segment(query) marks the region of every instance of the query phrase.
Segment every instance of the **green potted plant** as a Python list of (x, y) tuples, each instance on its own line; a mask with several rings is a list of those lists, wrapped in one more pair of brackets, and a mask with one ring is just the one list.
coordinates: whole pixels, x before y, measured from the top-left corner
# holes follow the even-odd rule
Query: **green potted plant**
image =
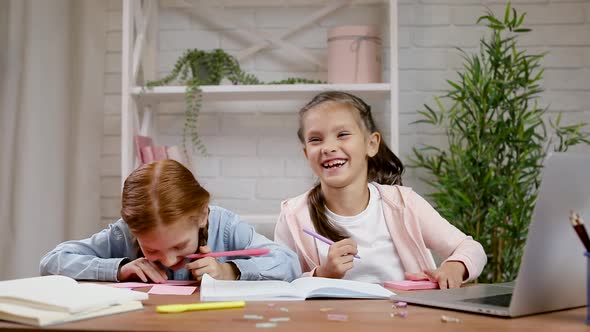
[(202, 104), (202, 92), (199, 86), (206, 85), (218, 85), (225, 79), (235, 85), (272, 84), (294, 84), (303, 83), (307, 84), (324, 83), (320, 81), (297, 78), (289, 78), (285, 80), (265, 83), (253, 75), (242, 71), (238, 62), (233, 56), (220, 49), (208, 51), (196, 49), (188, 49), (176, 62), (171, 72), (166, 76), (158, 80), (148, 82), (145, 88), (150, 89), (156, 86), (162, 86), (174, 83), (187, 86), (185, 116), (182, 145), (185, 156), (190, 161), (187, 140), (190, 139), (193, 147), (198, 149), (202, 154), (207, 155), (206, 148), (200, 138), (198, 131), (198, 119)]
[(448, 81), (449, 91), (443, 98), (450, 101), (449, 107), (445, 107), (440, 98), (435, 98), (438, 110), (425, 105), (425, 110), (419, 112), (423, 117), (416, 122), (444, 128), (448, 139), (448, 149), (442, 149), (432, 146), (414, 148), (410, 166), (422, 168), (431, 176), (429, 180), (423, 180), (435, 190), (430, 196), (441, 215), (482, 244), (488, 256), (488, 263), (479, 279), (483, 282), (499, 282), (513, 280), (517, 274), (528, 229), (539, 188), (543, 161), (549, 150), (564, 151), (569, 147), (581, 143), (589, 144), (589, 134), (582, 132), (586, 124), (582, 123), (566, 126), (560, 124), (561, 114), (547, 126), (543, 119), (547, 110), (538, 106), (537, 99), (543, 90), (540, 84), (543, 74), (540, 61), (545, 54), (529, 54), (517, 47), (518, 36), (531, 30), (522, 27), (526, 14), (519, 15), (508, 2), (503, 19), (497, 17), (490, 11), (478, 19), (477, 23), (484, 22), (490, 30), (490, 35), (481, 39), (479, 53), (469, 54), (461, 50), (465, 63), (456, 81)]

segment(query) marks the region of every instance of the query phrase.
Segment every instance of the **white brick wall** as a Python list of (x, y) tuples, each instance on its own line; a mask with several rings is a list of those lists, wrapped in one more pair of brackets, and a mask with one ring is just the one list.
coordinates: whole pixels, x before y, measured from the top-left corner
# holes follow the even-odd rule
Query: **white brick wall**
[(280, 177), (284, 176), (284, 169), (282, 160), (274, 158), (255, 158), (251, 157), (235, 158), (230, 157), (228, 158), (224, 158), (221, 163), (221, 175), (225, 177), (268, 177), (266, 178)]
[[(458, 46), (470, 51), (476, 51), (483, 28), (475, 26), (475, 21), (485, 10), (484, 5), (502, 16), (505, 1), (433, 0), (422, 0), (419, 4), (412, 0), (400, 5), (400, 44), (399, 57), (400, 79), (400, 126), (404, 126), (413, 119), (416, 109), (423, 109), (422, 104), (426, 103), (434, 107), (433, 96), (447, 89), (444, 78), (456, 79), (456, 71), (462, 68), (463, 60), (453, 46)], [(588, 51), (590, 40), (590, 1), (540, 0), (511, 1), (519, 12), (528, 12), (524, 22), (534, 30), (523, 38), (519, 44), (530, 52), (550, 52), (542, 62), (546, 70), (543, 85), (546, 90), (541, 97), (541, 105), (549, 105), (550, 116), (555, 116), (556, 112), (563, 111), (563, 124), (578, 121), (590, 122), (590, 55)], [(444, 134), (426, 126), (412, 125), (406, 128), (400, 128), (400, 153), (405, 160), (414, 145), (427, 144), (442, 147), (446, 146)], [(405, 183), (423, 194), (430, 190), (417, 178), (425, 176), (421, 170), (408, 170), (404, 179)], [(433, 16), (430, 22), (420, 19), (411, 20), (419, 12)], [(571, 151), (590, 152), (590, 146), (579, 146)], [(435, 13), (429, 7), (441, 9)], [(450, 21), (445, 23), (448, 14)]]
[[(281, 103), (265, 103), (205, 104), (206, 113), (201, 115), (199, 129), (210, 153), (209, 157), (195, 156), (193, 162), (196, 176), (211, 192), (215, 203), (243, 214), (278, 215), (280, 201), (305, 191), (315, 180), (302, 154), (296, 135), (298, 123), (295, 111), (302, 102), (285, 101)], [(400, 155), (405, 161), (412, 147), (422, 144), (446, 145), (443, 131), (423, 125), (411, 125), (424, 103), (434, 105), (432, 97), (441, 94), (447, 88), (445, 79), (456, 79), (456, 71), (462, 67), (462, 59), (454, 47), (476, 50), (484, 29), (475, 25), (475, 20), (486, 11), (484, 5), (501, 14), (505, 1), (459, 0), (401, 0), (399, 6), (399, 14), (400, 142)], [(526, 20), (533, 31), (523, 38), (521, 44), (531, 52), (549, 51), (549, 55), (543, 60), (546, 72), (543, 84), (546, 90), (541, 99), (542, 105), (548, 105), (552, 115), (559, 111), (565, 112), (563, 122), (590, 121), (590, 0), (519, 0), (511, 2), (518, 10), (527, 12)], [(117, 217), (120, 203), (120, 129), (121, 7), (118, 0), (111, 0), (108, 24), (105, 78), (105, 111), (101, 171), (102, 220), (106, 222)], [(160, 18), (159, 70), (161, 75), (169, 71), (177, 58), (187, 48), (211, 49), (219, 46), (233, 53), (246, 45), (239, 31), (232, 29), (221, 31), (215, 23), (199, 17), (198, 11), (177, 8), (162, 8)], [(291, 40), (323, 58), (326, 54), (324, 37), (328, 27), (336, 25), (377, 23), (386, 26), (388, 12), (378, 5), (368, 4), (345, 9), (313, 26), (294, 35)], [(294, 76), (325, 79), (327, 75), (315, 66), (291, 56), (290, 52), (273, 48), (244, 61), (243, 68), (268, 81)], [(264, 1), (255, 0), (252, 8), (239, 1), (237, 6), (228, 10), (243, 21), (271, 33), (280, 33), (312, 12), (312, 8), (306, 5), (288, 8), (263, 6)], [(162, 104), (156, 124), (161, 134), (156, 138), (163, 144), (180, 144), (183, 121), (183, 102)], [(406, 185), (412, 186), (421, 194), (429, 190), (417, 178), (425, 175), (419, 170), (408, 170), (404, 179)], [(378, 123), (388, 123), (387, 114), (377, 113)], [(388, 37), (384, 36), (385, 55), (389, 56)], [(573, 151), (590, 152), (590, 146), (581, 146)], [(233, 113), (242, 108), (251, 109), (252, 113)], [(385, 106), (378, 103), (373, 107), (377, 111)], [(384, 127), (383, 131), (387, 136), (391, 129)], [(254, 217), (253, 223), (262, 219)]]

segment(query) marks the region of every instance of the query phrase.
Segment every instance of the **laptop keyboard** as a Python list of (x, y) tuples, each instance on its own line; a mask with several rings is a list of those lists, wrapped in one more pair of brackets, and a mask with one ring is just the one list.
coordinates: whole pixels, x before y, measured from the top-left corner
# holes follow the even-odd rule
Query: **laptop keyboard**
[(483, 304), (500, 306), (505, 307), (509, 307), (510, 305), (512, 294), (500, 294), (502, 295), (497, 295), (478, 298), (469, 299), (461, 300), (464, 302), (476, 303)]

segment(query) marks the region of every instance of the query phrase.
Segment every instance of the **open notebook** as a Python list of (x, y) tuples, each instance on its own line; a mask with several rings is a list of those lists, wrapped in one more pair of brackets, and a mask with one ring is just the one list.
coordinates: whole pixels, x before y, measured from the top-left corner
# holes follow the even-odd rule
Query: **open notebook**
[(201, 285), (201, 301), (231, 301), (235, 300), (256, 301), (294, 301), (312, 298), (349, 298), (372, 299), (388, 299), (395, 294), (379, 285), (355, 281), (314, 277), (299, 278), (290, 283), (282, 281), (234, 281), (216, 280), (205, 273)]
[(148, 294), (127, 289), (120, 289), (97, 284), (86, 283), (80, 284), (73, 279), (63, 276), (45, 276), (30, 278), (0, 281), (0, 319), (31, 325), (42, 326), (61, 323), (134, 310), (143, 308), (141, 301), (148, 299)]

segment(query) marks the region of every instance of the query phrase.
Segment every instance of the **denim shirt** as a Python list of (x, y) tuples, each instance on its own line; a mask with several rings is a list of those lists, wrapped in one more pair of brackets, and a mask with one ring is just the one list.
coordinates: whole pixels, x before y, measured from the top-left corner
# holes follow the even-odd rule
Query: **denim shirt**
[[(40, 263), (40, 275), (64, 275), (80, 280), (116, 281), (119, 267), (123, 261), (137, 259), (140, 252), (135, 238), (131, 233), (128, 226), (124, 220), (121, 219), (89, 238), (77, 241), (67, 241), (62, 243), (43, 257)], [(268, 239), (262, 235), (256, 233), (253, 227), (240, 219), (238, 215), (221, 207), (210, 206), (208, 221), (208, 239), (207, 244), (213, 252), (248, 249), (253, 248), (270, 248), (270, 253), (266, 255), (257, 257), (232, 257), (228, 260), (225, 256), (217, 259), (221, 262), (233, 262), (240, 271), (240, 280), (266, 280), (271, 279), (291, 281), (300, 275), (301, 271), (297, 256), (293, 251)], [(192, 280), (192, 274), (185, 268), (173, 271), (160, 264), (170, 280)]]

